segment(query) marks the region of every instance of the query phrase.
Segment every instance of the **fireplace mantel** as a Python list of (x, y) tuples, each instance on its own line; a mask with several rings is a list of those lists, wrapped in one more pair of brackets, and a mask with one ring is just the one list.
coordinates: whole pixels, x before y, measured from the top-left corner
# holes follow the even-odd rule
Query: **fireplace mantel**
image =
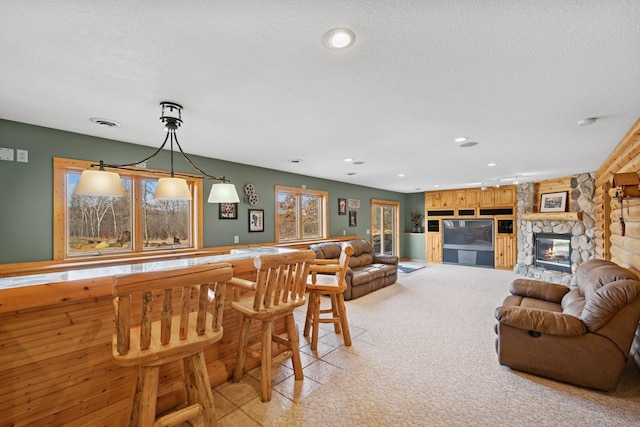
[(542, 213), (522, 213), (522, 220), (537, 221), (551, 220), (562, 221), (582, 221), (582, 212), (546, 212)]

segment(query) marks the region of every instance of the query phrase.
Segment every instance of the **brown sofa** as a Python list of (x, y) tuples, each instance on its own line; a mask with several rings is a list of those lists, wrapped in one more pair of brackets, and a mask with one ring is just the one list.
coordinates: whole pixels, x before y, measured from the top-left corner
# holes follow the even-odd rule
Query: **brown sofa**
[[(397, 276), (398, 257), (386, 255), (378, 255), (374, 254), (372, 245), (366, 240), (357, 239), (348, 242), (354, 247), (354, 253), (349, 260), (349, 268), (346, 275), (347, 287), (344, 293), (344, 300), (350, 300), (356, 298), (378, 289), (396, 282)], [(341, 242), (328, 242), (318, 244), (310, 245), (310, 247), (316, 254), (316, 258), (321, 259), (335, 259), (339, 258), (341, 251)]]
[(511, 293), (495, 311), (497, 340), (496, 347), (500, 364), (514, 369), (573, 384), (607, 391), (615, 389), (628, 359), (631, 345), (640, 317), (640, 283), (633, 273), (611, 262), (600, 260), (591, 260), (582, 264), (575, 273), (574, 284), (570, 287), (529, 279), (518, 278), (513, 281), (510, 288)]

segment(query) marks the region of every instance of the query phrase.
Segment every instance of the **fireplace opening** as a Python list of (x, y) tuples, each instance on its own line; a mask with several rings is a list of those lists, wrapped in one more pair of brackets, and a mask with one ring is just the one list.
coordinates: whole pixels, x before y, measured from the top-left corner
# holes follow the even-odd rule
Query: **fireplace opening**
[(537, 233), (534, 235), (535, 243), (535, 266), (558, 271), (567, 272), (571, 273), (571, 234)]

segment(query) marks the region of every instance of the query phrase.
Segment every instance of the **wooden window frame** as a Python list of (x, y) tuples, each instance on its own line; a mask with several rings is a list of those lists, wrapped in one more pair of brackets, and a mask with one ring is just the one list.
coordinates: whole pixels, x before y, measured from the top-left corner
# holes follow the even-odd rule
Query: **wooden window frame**
[[(190, 226), (192, 233), (190, 246), (175, 248), (144, 250), (142, 242), (142, 201), (138, 192), (134, 192), (132, 222), (135, 231), (132, 235), (133, 247), (132, 251), (112, 253), (101, 253), (98, 258), (102, 260), (113, 259), (125, 259), (146, 256), (186, 253), (203, 247), (203, 180), (201, 176), (180, 173), (181, 177), (185, 178), (192, 189)], [(54, 231), (54, 246), (53, 259), (57, 261), (71, 261), (96, 260), (96, 254), (67, 255), (67, 222), (66, 218), (67, 172), (80, 172), (99, 162), (53, 157), (53, 175), (54, 192), (53, 197)], [(132, 178), (135, 186), (144, 178), (155, 178), (171, 176), (169, 172), (155, 169), (135, 170), (116, 170), (123, 176)]]
[[(329, 195), (328, 191), (297, 188), (295, 187), (281, 186), (275, 185), (274, 209), (275, 215), (275, 240), (279, 243), (288, 243), (301, 242), (322, 239), (326, 239), (328, 235), (329, 224), (328, 223), (328, 203)], [(316, 236), (312, 238), (304, 239), (294, 239), (280, 240), (279, 222), (278, 218), (279, 204), (278, 199), (281, 192), (285, 192), (291, 194), (295, 194), (299, 196), (305, 195), (318, 197), (321, 199), (322, 211), (320, 217), (322, 222), (320, 225), (321, 236)], [(302, 234), (300, 229), (297, 230), (300, 237)], [(298, 222), (300, 228), (302, 222)]]

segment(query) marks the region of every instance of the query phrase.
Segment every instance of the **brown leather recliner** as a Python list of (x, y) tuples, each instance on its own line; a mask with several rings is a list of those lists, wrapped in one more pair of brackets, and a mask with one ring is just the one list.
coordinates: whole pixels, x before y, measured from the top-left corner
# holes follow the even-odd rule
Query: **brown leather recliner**
[(611, 262), (602, 260), (591, 260), (582, 264), (575, 274), (575, 284), (571, 287), (530, 279), (518, 278), (511, 283), (510, 294), (495, 312), (496, 349), (500, 363), (513, 369), (573, 384), (607, 391), (615, 389), (629, 356), (629, 352), (640, 317), (640, 282), (634, 273)]

